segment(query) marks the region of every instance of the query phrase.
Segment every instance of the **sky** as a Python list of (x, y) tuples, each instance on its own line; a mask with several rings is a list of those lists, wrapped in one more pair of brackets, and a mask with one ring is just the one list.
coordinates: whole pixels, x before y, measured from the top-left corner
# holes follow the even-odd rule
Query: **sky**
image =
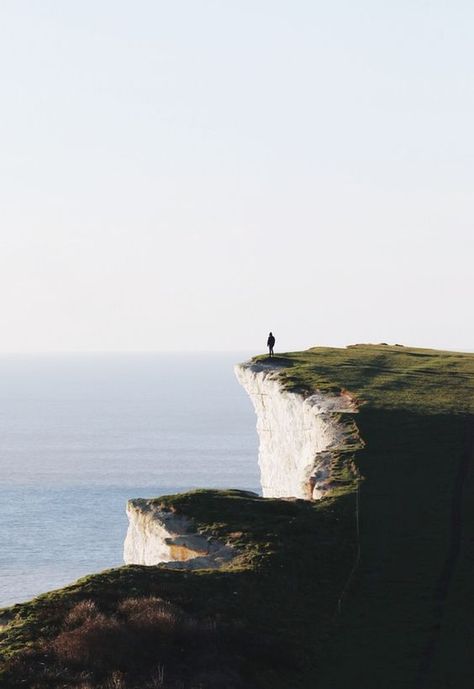
[(361, 342), (385, 342), (474, 351), (473, 299), (474, 214), (472, 189), (474, 178), (473, 2), (457, 0), (400, 0), (392, 3), (375, 0), (177, 0), (173, 2), (157, 0), (2, 0), (0, 7), (0, 352), (82, 351), (264, 350), (269, 329), (277, 336), (276, 351)]

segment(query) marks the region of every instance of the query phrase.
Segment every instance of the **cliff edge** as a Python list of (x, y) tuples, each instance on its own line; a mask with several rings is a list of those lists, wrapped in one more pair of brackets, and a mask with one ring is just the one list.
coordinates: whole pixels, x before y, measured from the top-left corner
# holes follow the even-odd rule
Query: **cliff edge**
[[(257, 417), (257, 430), (260, 441), (258, 461), (260, 466), (262, 495), (266, 498), (295, 498), (307, 500), (319, 500), (330, 492), (337, 484), (336, 476), (344, 464), (349, 465), (355, 451), (364, 445), (353, 417), (358, 413), (357, 400), (346, 390), (313, 390), (309, 395), (303, 390), (287, 390), (282, 374), (289, 361), (273, 358), (266, 361), (251, 360), (235, 366), (236, 377), (251, 398)], [(129, 501), (127, 508), (129, 524), (124, 546), (124, 560), (126, 564), (153, 565), (164, 564), (168, 567), (193, 569), (222, 567), (235, 556), (228, 544), (210, 540), (198, 532), (192, 521), (172, 512), (158, 499), (137, 499)], [(353, 480), (356, 469), (352, 464)]]
[(309, 394), (285, 388), (280, 374), (286, 362), (273, 358), (266, 361), (251, 361), (236, 366), (235, 371), (237, 378), (248, 394), (253, 404), (257, 417), (257, 430), (260, 442), (258, 459), (261, 475), (261, 488), (264, 497), (294, 497), (304, 499), (321, 499), (331, 488), (331, 469), (337, 457), (344, 453), (352, 453), (363, 444), (353, 417), (359, 412), (355, 398), (347, 391), (326, 391), (316, 390)]

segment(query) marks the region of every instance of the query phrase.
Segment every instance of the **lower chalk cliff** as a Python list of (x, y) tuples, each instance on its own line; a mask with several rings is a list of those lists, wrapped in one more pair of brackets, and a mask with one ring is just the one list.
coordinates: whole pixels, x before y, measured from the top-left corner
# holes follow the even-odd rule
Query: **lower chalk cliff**
[[(354, 398), (347, 392), (328, 392), (316, 391), (309, 395), (286, 390), (280, 378), (281, 366), (268, 360), (264, 363), (252, 361), (235, 366), (236, 377), (252, 400), (257, 416), (257, 429), (260, 441), (259, 455), (262, 495), (269, 498), (296, 498), (308, 500), (318, 500), (328, 493), (332, 486), (332, 468), (336, 459), (362, 445), (353, 417), (358, 411)], [(126, 564), (154, 565), (164, 563), (173, 568), (218, 568), (233, 557), (232, 550), (224, 544), (210, 541), (196, 531), (191, 522), (164, 509), (153, 500), (137, 499), (129, 501), (127, 508), (129, 525), (124, 547), (124, 560)]]
[(198, 533), (189, 519), (182, 515), (178, 515), (155, 500), (135, 499), (127, 503), (127, 514), (130, 522), (124, 546), (124, 560), (126, 564), (156, 565), (165, 562), (168, 568), (181, 569), (218, 568), (231, 560), (234, 555), (233, 549), (217, 540)]

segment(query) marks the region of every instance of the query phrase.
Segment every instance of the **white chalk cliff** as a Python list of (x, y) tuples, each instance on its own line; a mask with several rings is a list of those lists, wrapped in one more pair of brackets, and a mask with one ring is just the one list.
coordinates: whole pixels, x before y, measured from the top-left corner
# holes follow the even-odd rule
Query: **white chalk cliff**
[(127, 503), (127, 515), (129, 519), (129, 525), (124, 545), (124, 560), (126, 564), (155, 565), (166, 562), (168, 567), (192, 569), (205, 568), (218, 568), (234, 557), (235, 551), (231, 547), (197, 532), (189, 519), (161, 506), (159, 500), (133, 499)]
[(293, 497), (305, 499), (319, 499), (327, 493), (331, 486), (331, 466), (335, 454), (346, 451), (348, 446), (361, 443), (352, 417), (357, 411), (357, 406), (350, 393), (316, 392), (309, 396), (286, 390), (280, 380), (278, 366), (270, 362), (262, 363), (250, 361), (235, 367), (236, 376), (251, 398), (257, 415), (257, 430), (260, 442), (258, 459), (261, 475), (261, 484), (263, 497)]
[[(257, 430), (260, 438), (259, 457), (263, 497), (292, 497), (315, 500), (324, 496), (331, 488), (331, 470), (335, 457), (362, 444), (353, 420), (357, 405), (350, 394), (318, 391), (310, 395), (286, 390), (280, 378), (280, 368), (273, 362), (260, 363), (252, 361), (235, 366), (237, 378), (251, 398), (257, 415)], [(136, 499), (128, 501), (127, 510), (129, 525), (124, 547), (125, 564), (155, 565), (165, 562), (167, 567), (195, 569), (200, 568), (218, 568), (237, 555), (231, 547), (197, 532), (189, 519), (163, 507), (159, 500)]]

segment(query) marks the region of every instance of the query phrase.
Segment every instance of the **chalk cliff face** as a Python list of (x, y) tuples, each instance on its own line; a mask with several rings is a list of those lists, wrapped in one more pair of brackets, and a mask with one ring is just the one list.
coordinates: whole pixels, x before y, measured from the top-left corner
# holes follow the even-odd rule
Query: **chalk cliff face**
[(356, 404), (348, 393), (336, 393), (317, 392), (309, 396), (285, 390), (280, 381), (278, 367), (269, 363), (257, 363), (249, 362), (235, 366), (236, 376), (251, 398), (257, 415), (257, 429), (260, 441), (259, 460), (263, 497), (295, 497), (305, 499), (319, 499), (327, 493), (331, 485), (331, 467), (335, 454), (347, 450), (349, 444), (361, 443), (351, 416), (357, 412)]
[(168, 567), (193, 569), (204, 568), (217, 568), (231, 559), (236, 554), (232, 548), (214, 539), (210, 539), (196, 532), (189, 519), (162, 508), (157, 500), (135, 499), (127, 503), (127, 514), (130, 522), (124, 545), (124, 560), (126, 564), (154, 565), (166, 562)]
[[(249, 362), (235, 366), (237, 378), (250, 396), (257, 415), (257, 430), (260, 438), (259, 459), (263, 497), (292, 497), (315, 500), (324, 496), (331, 489), (331, 470), (335, 456), (362, 444), (352, 417), (358, 409), (350, 393), (316, 392), (309, 396), (285, 390), (280, 380), (278, 367), (272, 363), (259, 363)], [(161, 563), (173, 568), (218, 568), (233, 558), (237, 553), (227, 545), (198, 533), (189, 519), (162, 507), (159, 500), (136, 499), (128, 501), (127, 510), (129, 526), (124, 546), (124, 559), (126, 564), (155, 565)]]

